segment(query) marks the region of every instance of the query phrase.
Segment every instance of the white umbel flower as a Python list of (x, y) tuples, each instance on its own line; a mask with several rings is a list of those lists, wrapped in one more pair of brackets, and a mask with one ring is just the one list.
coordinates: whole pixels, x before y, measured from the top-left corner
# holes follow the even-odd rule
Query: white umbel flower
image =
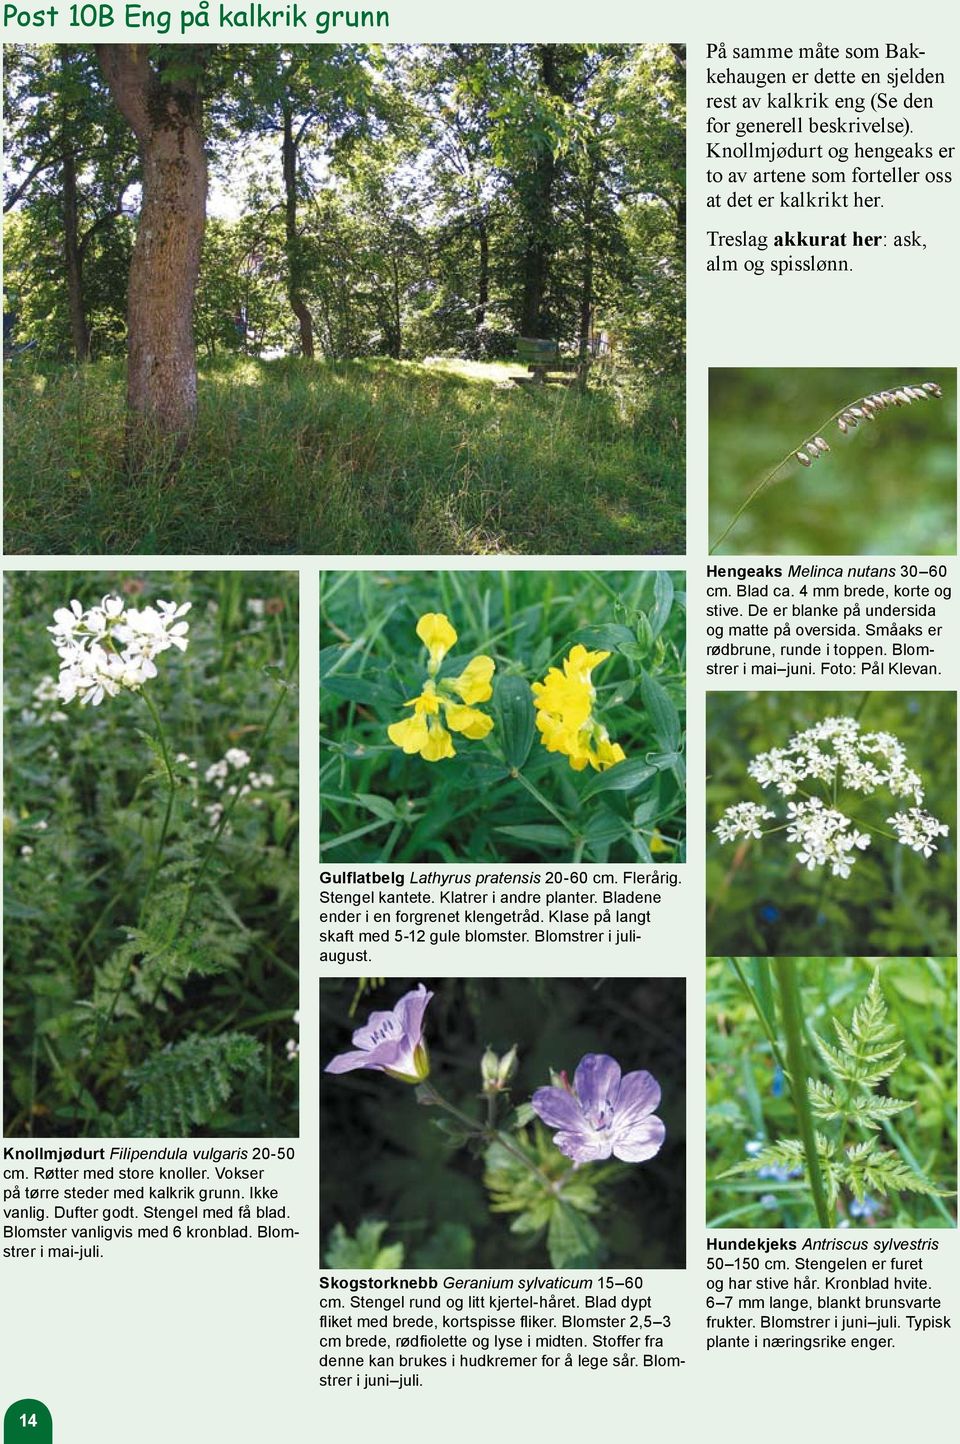
[[(920, 808), (924, 795), (923, 781), (908, 765), (905, 746), (889, 732), (864, 732), (855, 718), (831, 716), (792, 736), (786, 746), (758, 754), (748, 765), (748, 773), (761, 787), (776, 790), (783, 798), (800, 798), (787, 803), (786, 840), (797, 845), (796, 860), (808, 870), (829, 866), (832, 875), (847, 878), (859, 854), (871, 845), (871, 836), (837, 805), (838, 799), (851, 792), (869, 796), (884, 789), (893, 799), (910, 798), (916, 805), (887, 818), (900, 843), (928, 859), (936, 849), (935, 839), (949, 834), (948, 827)], [(763, 837), (762, 823), (778, 815), (772, 810), (754, 802), (743, 802), (727, 807), (713, 830), (723, 844), (741, 837)], [(827, 797), (817, 796), (815, 788), (822, 788)]]
[(161, 601), (139, 611), (119, 597), (106, 595), (99, 604), (84, 610), (78, 599), (54, 612), (54, 625), (48, 629), (60, 657), (60, 671), (56, 694), (65, 704), (77, 699), (83, 704), (99, 705), (106, 696), (115, 696), (122, 691), (138, 691), (157, 674), (154, 658), (173, 647), (184, 653), (188, 645), (188, 624), (183, 618), (192, 604)]
[(734, 840), (739, 836), (759, 838), (763, 837), (762, 822), (776, 816), (774, 811), (762, 805), (751, 802), (743, 802), (728, 807), (719, 820), (714, 830), (722, 842), (726, 843)]
[(888, 823), (893, 826), (899, 843), (928, 858), (938, 849), (934, 838), (948, 835), (949, 828), (935, 818), (918, 807), (914, 807), (907, 812), (898, 812), (887, 818)]

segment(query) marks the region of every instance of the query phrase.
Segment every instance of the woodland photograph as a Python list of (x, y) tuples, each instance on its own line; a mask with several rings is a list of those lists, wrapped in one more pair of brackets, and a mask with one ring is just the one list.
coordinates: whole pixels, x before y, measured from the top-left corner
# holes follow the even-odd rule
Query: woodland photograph
[(477, 45), (11, 45), (4, 47), (4, 538), (8, 553), (677, 554), (684, 550), (685, 51), (681, 44), (536, 44)]

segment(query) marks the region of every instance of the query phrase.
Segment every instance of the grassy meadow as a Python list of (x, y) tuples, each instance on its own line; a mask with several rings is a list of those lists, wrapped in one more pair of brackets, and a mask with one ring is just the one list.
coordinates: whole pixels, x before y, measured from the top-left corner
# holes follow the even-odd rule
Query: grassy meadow
[(506, 363), (354, 361), (344, 362), (266, 361), (234, 357), (201, 362), (198, 425), (175, 473), (162, 447), (133, 483), (124, 470), (124, 365), (113, 359), (78, 367), (20, 360), (5, 367), (5, 541), (8, 554), (158, 553), (207, 554), (674, 554), (684, 551), (684, 430), (682, 397), (676, 389), (625, 393), (613, 383), (581, 393), (572, 385), (516, 386), (510, 379), (523, 371)]

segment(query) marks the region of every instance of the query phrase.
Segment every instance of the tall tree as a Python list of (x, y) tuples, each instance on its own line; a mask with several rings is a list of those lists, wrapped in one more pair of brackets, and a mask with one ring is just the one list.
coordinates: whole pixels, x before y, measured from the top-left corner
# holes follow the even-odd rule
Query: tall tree
[(136, 242), (131, 262), (128, 298), (128, 364), (127, 393), (130, 458), (135, 467), (141, 440), (153, 433), (171, 441), (179, 452), (186, 444), (197, 415), (197, 377), (193, 311), (206, 214), (207, 168), (203, 139), (201, 84), (205, 60), (203, 46), (160, 47), (155, 55), (144, 45), (109, 44), (96, 47), (103, 75), (118, 108), (136, 137), (141, 157), (143, 194)]
[(16, 207), (48, 210), (52, 202), (57, 213), (53, 236), (57, 237), (63, 263), (59, 273), (64, 289), (73, 355), (80, 362), (90, 359), (92, 343), (84, 270), (94, 242), (123, 214), (124, 198), (135, 177), (135, 158), (132, 145), (97, 72), (95, 60), (87, 50), (65, 45), (7, 46), (4, 73), (4, 117), (8, 133), (5, 158), (13, 173), (5, 194), (4, 212)]
[(492, 162), (493, 115), (503, 83), (503, 67), (507, 47), (471, 44), (417, 46), (411, 54), (408, 72), (413, 95), (430, 124), (423, 139), (432, 180), (431, 201), (443, 218), (444, 245), (461, 240), (465, 233), (473, 242), (475, 255), (472, 294), (469, 298), (474, 329), (479, 334), (486, 324), (491, 295), (491, 249), (494, 208), (501, 185)]
[(312, 360), (315, 354), (315, 322), (309, 305), (313, 253), (304, 232), (302, 209), (310, 201), (318, 172), (327, 168), (336, 153), (370, 130), (384, 109), (384, 97), (376, 81), (381, 56), (378, 48), (343, 45), (245, 46), (248, 53), (238, 67), (232, 102), (236, 129), (242, 135), (279, 135), (288, 301), (296, 321), (301, 355)]

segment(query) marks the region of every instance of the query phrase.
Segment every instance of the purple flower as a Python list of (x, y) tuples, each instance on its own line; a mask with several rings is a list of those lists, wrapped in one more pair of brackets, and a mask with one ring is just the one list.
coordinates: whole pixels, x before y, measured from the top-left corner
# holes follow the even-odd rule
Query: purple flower
[(574, 1076), (573, 1087), (543, 1087), (534, 1092), (531, 1103), (535, 1112), (547, 1126), (557, 1129), (553, 1141), (558, 1149), (577, 1163), (604, 1160), (612, 1155), (625, 1162), (643, 1162), (653, 1157), (661, 1148), (665, 1135), (664, 1123), (653, 1114), (661, 1098), (660, 1086), (648, 1071), (638, 1071), (622, 1076), (619, 1064), (609, 1055), (588, 1054), (580, 1061)]
[(326, 1065), (325, 1072), (339, 1074), (359, 1069), (370, 1069), (382, 1071), (402, 1082), (419, 1083), (429, 1075), (429, 1063), (426, 1048), (422, 1040), (423, 1014), (433, 995), (421, 983), (416, 990), (406, 993), (392, 1010), (371, 1013), (366, 1025), (353, 1032), (352, 1039), (355, 1050), (337, 1055)]

